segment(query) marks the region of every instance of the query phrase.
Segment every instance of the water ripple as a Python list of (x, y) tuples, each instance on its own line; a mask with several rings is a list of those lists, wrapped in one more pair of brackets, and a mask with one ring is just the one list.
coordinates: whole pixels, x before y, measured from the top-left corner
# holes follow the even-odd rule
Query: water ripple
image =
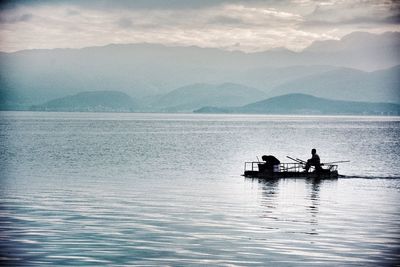
[[(124, 266), (130, 265), (145, 266), (165, 265), (170, 266), (196, 265), (251, 266), (367, 266), (393, 265), (400, 260), (400, 210), (397, 204), (400, 198), (399, 159), (399, 121), (386, 118), (350, 118), (234, 116), (230, 117), (213, 116), (137, 114), (108, 114), (102, 119), (99, 114), (47, 114), (15, 113), (2, 117), (1, 128), (7, 153), (0, 156), (4, 171), (1, 175), (0, 200), (0, 259), (8, 265), (37, 266), (97, 266), (101, 265)], [(324, 152), (321, 156), (330, 156), (332, 160), (365, 157), (341, 169), (346, 176), (336, 180), (284, 179), (272, 181), (245, 179), (239, 175), (244, 161), (265, 153), (276, 153), (279, 158), (285, 158), (286, 153), (306, 153), (298, 157), (308, 157), (309, 148), (316, 146)], [(313, 141), (305, 140), (303, 136), (310, 136)]]

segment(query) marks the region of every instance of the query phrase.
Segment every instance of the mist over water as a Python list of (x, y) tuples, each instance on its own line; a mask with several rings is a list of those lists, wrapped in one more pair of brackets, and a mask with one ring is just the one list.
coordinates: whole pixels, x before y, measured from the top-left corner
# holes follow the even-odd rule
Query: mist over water
[[(313, 266), (363, 266), (392, 265), (399, 261), (400, 241), (399, 201), (400, 197), (400, 117), (338, 117), (239, 115), (80, 113), (54, 113), (2, 112), (0, 120), (1, 138), (1, 177), (0, 236), (2, 260), (10, 264), (45, 266), (64, 265), (156, 265)], [(336, 180), (284, 179), (267, 181), (242, 177), (244, 161), (252, 161), (264, 154), (273, 154), (283, 162), (291, 162), (286, 156), (309, 159), (311, 148), (316, 148), (323, 162), (346, 160), (352, 161), (339, 166), (339, 173), (346, 176)]]

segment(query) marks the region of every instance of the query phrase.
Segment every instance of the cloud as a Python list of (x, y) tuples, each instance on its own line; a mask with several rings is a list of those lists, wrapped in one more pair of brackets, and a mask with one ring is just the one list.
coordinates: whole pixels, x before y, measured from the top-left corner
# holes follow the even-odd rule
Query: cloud
[(25, 22), (30, 21), (33, 17), (33, 15), (28, 13), (29, 14), (24, 14), (19, 17), (18, 20), (18, 21)]
[(122, 28), (130, 28), (134, 25), (133, 24), (130, 18), (122, 17), (124, 18), (121, 18), (117, 21), (117, 25)]
[[(243, 4), (250, 5), (264, 3), (267, 1), (263, 0), (56, 0), (58, 1), (50, 0), (11, 0), (7, 1), (0, 1), (0, 9), (14, 9), (23, 6), (35, 7), (36, 6), (47, 6), (70, 5), (88, 9), (107, 10), (176, 10), (199, 9), (207, 8), (229, 4)], [(291, 2), (288, 0), (268, 0), (267, 2), (274, 4), (275, 3), (286, 3)]]
[(221, 21), (221, 18), (224, 18), (223, 22), (231, 21), (232, 22), (240, 23), (244, 25), (261, 25), (259, 26), (284, 24), (286, 25), (296, 23), (303, 20), (300, 15), (288, 12), (279, 11), (274, 8), (261, 6), (228, 5), (227, 5), (217, 9), (213, 9), (209, 12), (206, 13), (209, 17), (209, 21)]
[(34, 17), (33, 14), (29, 13), (27, 13), (23, 14), (14, 16), (13, 15), (9, 16), (2, 14), (4, 15), (0, 15), (0, 23), (12, 23), (27, 22), (31, 21), (33, 18)]
[(396, 20), (400, 14), (400, 2), (396, 1), (368, 0), (358, 0), (346, 1), (333, 0), (329, 1), (323, 1), (317, 4), (313, 12), (307, 16), (306, 15), (304, 25), (328, 25), (371, 24), (394, 23), (398, 23), (398, 19)]
[(81, 13), (79, 11), (71, 9), (69, 9), (66, 11), (66, 15), (69, 16), (74, 16), (81, 15)]
[(253, 0), (247, 1), (205, 0), (201, 1), (187, 0), (164, 0), (110, 1), (106, 0), (96, 1), (83, 0), (59, 1), (18, 1), (0, 10), (0, 51), (13, 51), (33, 48), (78, 47), (105, 45), (111, 43), (137, 43), (144, 42), (171, 45), (192, 45), (204, 47), (216, 47), (226, 49), (239, 49), (245, 51), (260, 51), (277, 47), (284, 47), (294, 50), (300, 50), (317, 40), (336, 39), (363, 27), (363, 30), (379, 32), (396, 29), (394, 25), (399, 22), (398, 9), (394, 2), (366, 0), (345, 1), (341, 0), (325, 0), (321, 1), (307, 0), (267, 1)]
[(382, 22), (387, 23), (400, 24), (400, 13), (392, 16), (390, 16), (386, 17)]
[(208, 23), (212, 24), (229, 25), (234, 25), (238, 26), (246, 24), (245, 23), (242, 19), (238, 18), (231, 17), (226, 15), (222, 15), (220, 16), (216, 16), (208, 21), (210, 22)]

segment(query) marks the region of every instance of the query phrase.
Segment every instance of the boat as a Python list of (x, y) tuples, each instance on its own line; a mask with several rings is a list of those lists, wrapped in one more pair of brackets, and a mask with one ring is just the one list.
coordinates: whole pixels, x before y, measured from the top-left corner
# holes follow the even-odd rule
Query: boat
[(338, 165), (334, 164), (323, 164), (322, 168), (318, 170), (312, 169), (308, 172), (304, 172), (304, 163), (299, 162), (293, 163), (281, 163), (275, 166), (274, 170), (269, 170), (259, 171), (259, 166), (265, 164), (262, 162), (256, 161), (258, 162), (245, 162), (244, 167), (244, 172), (243, 176), (250, 178), (276, 179), (281, 178), (306, 178), (329, 179), (335, 179), (339, 177), (338, 170)]

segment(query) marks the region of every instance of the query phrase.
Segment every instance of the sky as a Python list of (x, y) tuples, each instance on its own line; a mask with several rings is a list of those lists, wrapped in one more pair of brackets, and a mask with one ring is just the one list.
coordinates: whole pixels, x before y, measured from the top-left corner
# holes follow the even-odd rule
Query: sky
[(172, 46), (191, 46), (208, 47), (249, 52), (262, 51), (282, 47), (295, 51), (300, 51), (315, 41), (333, 39), (337, 40), (346, 35), (355, 31), (378, 33), (389, 31), (400, 31), (400, 1), (374, 0), (249, 0), (245, 1), (235, 0), (74, 0), (67, 1), (46, 0), (29, 1), (2, 1), (0, 5), (0, 51), (9, 52), (29, 49), (77, 48), (123, 43), (156, 43)]

